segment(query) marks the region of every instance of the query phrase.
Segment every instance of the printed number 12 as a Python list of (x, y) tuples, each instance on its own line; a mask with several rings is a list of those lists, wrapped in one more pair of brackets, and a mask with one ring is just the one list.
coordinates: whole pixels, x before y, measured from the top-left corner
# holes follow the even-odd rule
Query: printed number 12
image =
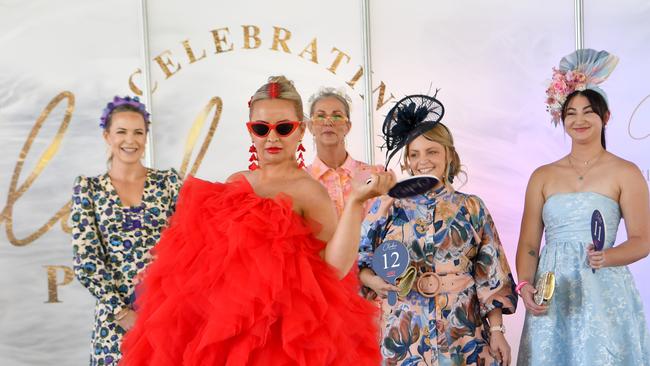
[[(393, 263), (390, 268), (394, 268), (399, 267), (398, 260), (399, 262), (399, 253), (393, 252), (392, 251), (391, 255), (394, 259)], [(388, 269), (388, 261), (387, 254), (383, 254), (384, 262), (384, 269)]]

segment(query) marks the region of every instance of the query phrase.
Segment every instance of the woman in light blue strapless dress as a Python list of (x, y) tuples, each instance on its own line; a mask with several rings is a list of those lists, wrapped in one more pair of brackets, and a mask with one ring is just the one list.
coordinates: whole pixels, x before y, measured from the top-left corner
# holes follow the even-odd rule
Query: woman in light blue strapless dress
[[(571, 152), (560, 160), (538, 168), (532, 175), (528, 184), (517, 255), (518, 290), (527, 310), (519, 351), (517, 364), (522, 366), (627, 365), (631, 366), (650, 365), (650, 337), (641, 299), (627, 265), (643, 258), (650, 252), (650, 208), (647, 184), (637, 166), (606, 151), (604, 129), (610, 116), (603, 90), (588, 86), (586, 90), (572, 91), (566, 98), (559, 113), (566, 132), (572, 139)], [(538, 305), (533, 301), (535, 281), (546, 271), (555, 272), (555, 294), (547, 305)], [(591, 234), (591, 217), (596, 208), (602, 215), (606, 231), (603, 251), (594, 250)], [(612, 62), (611, 55), (588, 50), (579, 50), (568, 59), (581, 61), (580, 52), (590, 53), (586, 60), (596, 64), (582, 69), (593, 70)], [(621, 217), (625, 220), (627, 240), (615, 246), (616, 234)], [(540, 253), (540, 243), (544, 232), (545, 244)], [(576, 68), (567, 68), (576, 72), (581, 69), (579, 61)]]

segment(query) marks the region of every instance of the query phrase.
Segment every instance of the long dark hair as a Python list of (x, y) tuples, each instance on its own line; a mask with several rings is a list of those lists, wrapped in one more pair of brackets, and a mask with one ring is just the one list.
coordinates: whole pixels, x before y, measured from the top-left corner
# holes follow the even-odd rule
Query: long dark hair
[(581, 95), (587, 98), (593, 111), (600, 117), (603, 122), (601, 133), (601, 145), (606, 151), (605, 126), (606, 118), (609, 114), (609, 110), (606, 99), (597, 91), (589, 89), (577, 90), (568, 95), (562, 109), (561, 117), (563, 124), (565, 119), (570, 102), (576, 95)]

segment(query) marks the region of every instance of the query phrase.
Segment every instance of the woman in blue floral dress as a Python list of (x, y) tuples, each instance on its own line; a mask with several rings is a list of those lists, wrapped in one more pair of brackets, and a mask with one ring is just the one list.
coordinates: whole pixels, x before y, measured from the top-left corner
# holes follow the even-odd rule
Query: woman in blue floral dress
[(74, 270), (77, 278), (96, 299), (95, 320), (92, 336), (92, 351), (89, 365), (117, 365), (120, 359), (120, 345), (123, 335), (135, 322), (136, 314), (132, 308), (137, 277), (151, 259), (150, 249), (155, 245), (173, 212), (176, 199), (182, 180), (174, 169), (162, 171), (145, 168), (141, 163), (148, 130), (149, 115), (137, 98), (115, 98), (104, 111), (100, 126), (111, 153), (110, 168), (107, 173), (94, 177), (79, 176), (74, 183), (71, 218)]
[[(547, 90), (547, 109), (555, 126), (561, 124), (571, 141), (571, 149), (566, 155), (555, 161), (537, 168), (530, 177), (526, 192), (517, 255), (518, 290), (527, 311), (521, 338), (517, 365), (524, 366), (566, 365), (619, 366), (650, 365), (650, 338), (642, 301), (631, 273), (627, 266), (644, 258), (650, 253), (650, 204), (647, 183), (637, 165), (606, 150), (605, 132), (611, 116), (606, 94), (599, 85), (607, 79), (618, 63), (618, 58), (606, 51), (579, 49), (564, 57), (553, 71), (553, 80)], [(539, 304), (534, 301), (535, 284), (545, 272), (553, 272), (555, 279), (554, 295), (549, 302)], [(601, 240), (594, 240), (596, 226), (591, 224), (597, 209), (604, 233)], [(621, 219), (625, 222), (626, 240), (614, 246)]]
[[(436, 99), (426, 96), (412, 96), (401, 100), (389, 113), (384, 124), (384, 132), (390, 153), (391, 139), (398, 139), (394, 151), (405, 145), (404, 166), (412, 175), (432, 175), (442, 178), (435, 187), (423, 194), (404, 199), (381, 198), (374, 203), (362, 227), (359, 264), (361, 268), (360, 279), (370, 293), (382, 297), (381, 338), (382, 365), (508, 365), (510, 361), (510, 348), (505, 340), (502, 314), (514, 314), (517, 301), (510, 269), (493, 221), (484, 203), (479, 197), (455, 191), (451, 185), (460, 168), (460, 159), (454, 147), (451, 133), (440, 121), (445, 110)], [(383, 242), (389, 240), (400, 241), (408, 249), (410, 261), (406, 274), (398, 280), (398, 287), (388, 284), (372, 271), (373, 251)], [(402, 290), (395, 305), (389, 305), (385, 294), (391, 290)]]

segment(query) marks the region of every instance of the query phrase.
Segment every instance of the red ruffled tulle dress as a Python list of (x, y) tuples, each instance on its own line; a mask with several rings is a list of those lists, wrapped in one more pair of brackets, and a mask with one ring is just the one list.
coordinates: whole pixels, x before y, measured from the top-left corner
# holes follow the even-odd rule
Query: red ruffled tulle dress
[(273, 199), (258, 197), (246, 179), (242, 178), (232, 183), (212, 183), (190, 177), (184, 184), (171, 223), (154, 250), (155, 259), (146, 271), (144, 279), (138, 290), (136, 325), (127, 333), (122, 346), (123, 357), (120, 365), (153, 365), (157, 366), (202, 365), (379, 365), (381, 361), (378, 342), (376, 307), (360, 297), (349, 283), (340, 281), (334, 271), (318, 254), (326, 244), (314, 237), (314, 226), (293, 211), (290, 197), (281, 195)]

